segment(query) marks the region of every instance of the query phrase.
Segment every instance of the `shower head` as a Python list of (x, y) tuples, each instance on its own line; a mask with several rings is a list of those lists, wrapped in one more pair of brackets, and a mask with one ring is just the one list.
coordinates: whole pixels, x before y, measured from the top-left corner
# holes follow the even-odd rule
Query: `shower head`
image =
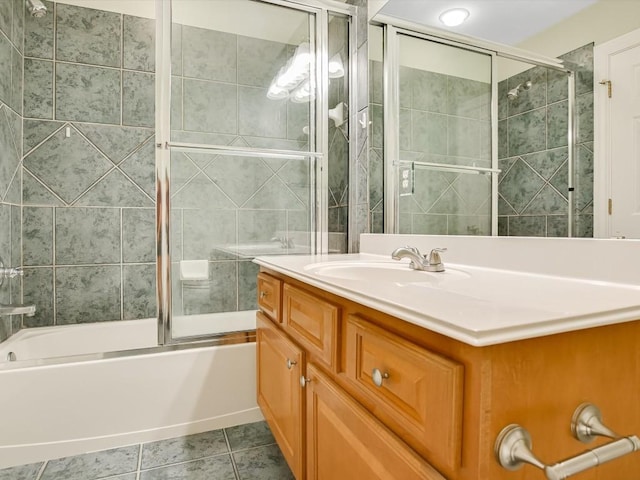
[(32, 17), (40, 18), (45, 16), (47, 12), (47, 7), (43, 4), (41, 0), (26, 0), (26, 5), (28, 10)]
[(509, 100), (513, 100), (517, 98), (519, 96), (520, 90), (528, 90), (532, 87), (532, 83), (530, 80), (523, 83), (519, 84), (514, 88), (510, 90), (507, 94), (507, 96)]

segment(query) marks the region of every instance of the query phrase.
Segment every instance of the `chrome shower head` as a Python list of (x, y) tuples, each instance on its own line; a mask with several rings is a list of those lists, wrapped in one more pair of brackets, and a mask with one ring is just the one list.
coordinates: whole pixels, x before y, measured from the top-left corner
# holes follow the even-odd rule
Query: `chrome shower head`
[(519, 84), (514, 88), (510, 90), (507, 94), (507, 96), (509, 100), (513, 100), (517, 98), (519, 96), (520, 90), (528, 90), (532, 87), (532, 83), (529, 79), (529, 81), (527, 81), (523, 84)]
[(32, 17), (40, 18), (45, 16), (47, 12), (47, 7), (43, 4), (41, 0), (26, 0), (26, 5), (28, 10)]

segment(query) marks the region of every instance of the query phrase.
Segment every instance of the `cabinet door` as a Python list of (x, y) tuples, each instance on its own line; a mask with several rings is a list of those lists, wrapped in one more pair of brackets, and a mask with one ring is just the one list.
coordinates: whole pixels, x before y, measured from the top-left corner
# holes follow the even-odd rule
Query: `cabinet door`
[(338, 479), (371, 480), (445, 480), (436, 470), (427, 463), (312, 364), (307, 367), (307, 378), (311, 381), (306, 384), (307, 420), (307, 480), (334, 480)]
[(257, 401), (290, 468), (297, 479), (302, 480), (304, 472), (303, 452), (304, 454), (303, 405), (302, 389), (299, 380), (304, 371), (304, 353), (293, 343), (270, 321), (259, 311), (257, 317)]

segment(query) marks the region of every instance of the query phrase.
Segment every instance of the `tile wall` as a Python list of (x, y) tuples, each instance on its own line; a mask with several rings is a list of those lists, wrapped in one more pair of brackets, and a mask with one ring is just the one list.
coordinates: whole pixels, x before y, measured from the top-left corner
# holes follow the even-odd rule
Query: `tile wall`
[[(523, 236), (564, 236), (568, 234), (567, 218), (568, 206), (567, 191), (568, 187), (567, 148), (568, 95), (567, 80), (564, 74), (539, 67), (535, 67), (499, 83), (499, 167), (502, 171), (499, 186), (499, 234)], [(593, 236), (593, 43), (561, 56), (577, 72), (576, 81), (578, 120), (576, 174), (575, 236), (588, 237)], [(506, 95), (509, 90), (528, 80), (532, 82), (531, 88), (520, 92), (517, 99), (509, 101)]]
[[(25, 23), (25, 10), (24, 2), (17, 0), (2, 0), (0, 5), (0, 77), (0, 255), (6, 267), (20, 267), (21, 215), (20, 183), (21, 179), (20, 163), (22, 155), (22, 74), (24, 58), (23, 53), (23, 34)], [(0, 288), (0, 303), (19, 303), (21, 299), (21, 284), (19, 279), (5, 281)], [(0, 321), (0, 343), (21, 328), (21, 316), (1, 316)]]
[[(28, 21), (25, 29), (24, 92), (24, 156), (22, 173), (24, 297), (38, 306), (37, 316), (23, 320), (28, 327), (150, 317), (156, 314), (155, 285), (155, 157), (154, 144), (155, 20), (45, 1), (50, 13), (45, 17)], [(274, 237), (293, 239), (297, 249), (309, 246), (311, 161), (239, 157), (173, 151), (171, 165), (173, 289), (174, 314), (195, 314), (254, 309), (256, 268), (249, 255), (233, 253), (228, 247), (271, 242)], [(172, 141), (181, 142), (307, 151), (310, 143), (302, 128), (309, 125), (310, 105), (267, 99), (266, 90), (277, 71), (291, 56), (297, 46), (175, 24), (172, 36)], [(335, 128), (330, 176), (336, 207), (347, 198), (347, 170), (341, 163), (349, 151)], [(197, 282), (179, 280), (181, 260), (206, 260), (210, 280)], [(345, 92), (337, 81), (331, 93), (337, 102)], [(345, 43), (335, 45), (346, 56)], [(334, 27), (337, 39), (342, 30)]]
[[(400, 159), (443, 164), (491, 167), (490, 128), (490, 85), (482, 82), (404, 67), (400, 69)], [(400, 233), (486, 235), (490, 234), (491, 184), (489, 176), (449, 172), (415, 166), (414, 194), (400, 197)], [(370, 196), (372, 231), (381, 233), (383, 216), (383, 142), (382, 63), (370, 61), (371, 79), (372, 141), (370, 179)]]

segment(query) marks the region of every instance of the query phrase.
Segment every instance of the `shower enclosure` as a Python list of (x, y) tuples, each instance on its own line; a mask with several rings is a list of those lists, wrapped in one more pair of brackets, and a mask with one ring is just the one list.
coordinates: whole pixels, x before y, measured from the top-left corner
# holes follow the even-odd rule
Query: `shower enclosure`
[(255, 256), (347, 251), (351, 248), (352, 173), (356, 151), (355, 113), (356, 7), (333, 1), (241, 0), (143, 0), (136, 2), (105, 2), (93, 0), (25, 1), (0, 2), (0, 56), (9, 60), (0, 80), (0, 148), (2, 152), (0, 216), (7, 227), (0, 236), (0, 255), (9, 267), (24, 267), (24, 277), (12, 279), (0, 294), (1, 302), (36, 305), (36, 316), (0, 318), (0, 342), (23, 328), (128, 320), (149, 320), (157, 324), (159, 346), (217, 338), (244, 341), (254, 327), (257, 267), (251, 261)]
[[(520, 225), (534, 215), (544, 220), (544, 231), (550, 235), (572, 235), (574, 191), (573, 170), (575, 139), (575, 74), (559, 60), (419, 26), (388, 17), (377, 16), (378, 25), (370, 28), (370, 97), (372, 116), (370, 215), (373, 232), (472, 235), (518, 235)], [(523, 165), (546, 166), (532, 174), (531, 179), (523, 180)]]

